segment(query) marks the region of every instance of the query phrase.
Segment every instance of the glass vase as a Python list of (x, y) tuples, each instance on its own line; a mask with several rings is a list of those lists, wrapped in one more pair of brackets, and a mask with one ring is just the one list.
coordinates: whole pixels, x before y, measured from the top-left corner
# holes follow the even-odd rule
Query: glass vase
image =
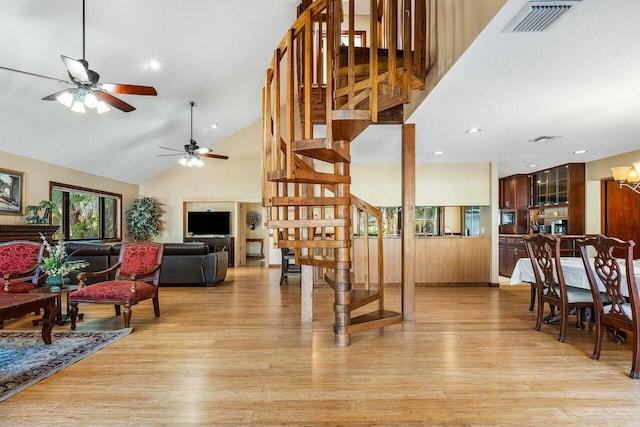
[(48, 286), (51, 292), (60, 292), (62, 288), (69, 280), (68, 278), (61, 276), (52, 275), (47, 278), (47, 279), (45, 283), (46, 286)]

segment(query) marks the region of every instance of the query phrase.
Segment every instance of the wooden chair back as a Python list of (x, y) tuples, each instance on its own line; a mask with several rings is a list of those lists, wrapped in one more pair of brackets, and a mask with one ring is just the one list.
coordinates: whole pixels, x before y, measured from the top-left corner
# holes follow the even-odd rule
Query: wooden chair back
[(162, 264), (164, 245), (160, 243), (148, 242), (125, 243), (121, 247), (118, 260), (119, 266), (116, 270), (115, 275), (116, 279), (128, 279), (134, 276), (136, 280), (150, 283), (157, 287), (158, 286), (161, 269), (155, 267)]
[[(626, 336), (620, 333), (619, 329), (631, 331), (633, 336), (633, 353), (630, 377), (634, 379), (640, 378), (640, 309), (633, 262), (633, 252), (635, 244), (632, 240), (626, 241), (601, 235), (578, 241), (580, 251), (594, 299), (595, 320), (596, 326), (596, 339), (592, 358), (598, 360), (600, 356), (605, 326), (612, 328), (614, 340), (620, 342), (626, 341)], [(594, 248), (595, 254), (593, 258), (589, 258), (588, 248)], [(613, 254), (624, 254), (624, 258), (618, 259)], [(600, 294), (604, 291), (604, 297)]]
[(44, 246), (41, 242), (37, 242), (24, 240), (8, 241), (0, 243), (0, 284), (2, 289), (6, 292), (12, 292), (8, 289), (10, 282), (19, 283), (28, 283), (34, 286), (38, 286), (45, 279), (44, 275), (40, 275), (38, 267), (43, 258)]

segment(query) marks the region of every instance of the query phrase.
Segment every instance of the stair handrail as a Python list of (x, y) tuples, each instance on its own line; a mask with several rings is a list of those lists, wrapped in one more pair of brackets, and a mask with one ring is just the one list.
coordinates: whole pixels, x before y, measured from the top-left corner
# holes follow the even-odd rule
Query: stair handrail
[[(367, 99), (366, 92), (370, 91), (367, 108), (371, 113), (371, 122), (378, 122), (378, 84), (385, 82), (392, 87), (399, 87), (406, 96), (405, 102), (409, 102), (411, 89), (410, 75), (426, 76), (428, 69), (432, 66), (430, 44), (435, 35), (435, 0), (370, 0), (370, 46), (386, 46), (389, 50), (387, 71), (381, 74), (379, 68), (378, 49), (370, 48), (369, 78), (365, 81), (356, 82), (355, 45), (355, 0), (348, 0), (349, 12), (347, 54), (347, 87), (339, 87), (335, 84), (338, 67), (335, 62), (339, 53), (342, 28), (342, 2), (338, 0), (307, 0), (299, 9), (298, 17), (276, 49), (267, 74), (263, 99), (263, 110), (265, 134), (274, 146), (280, 139), (280, 134), (285, 134), (284, 152), (274, 149), (267, 151), (272, 158), (266, 164), (272, 168), (286, 167), (289, 175), (293, 172), (292, 143), (296, 137), (313, 138), (312, 106), (311, 102), (313, 90), (330, 97), (331, 102), (325, 102), (326, 144), (330, 148), (333, 139), (332, 124), (332, 113), (338, 106), (338, 99), (346, 97), (346, 104), (350, 109)], [(296, 134), (295, 107), (295, 96), (304, 108), (301, 117), (302, 128)], [(412, 49), (404, 49), (400, 67), (396, 64), (396, 51), (403, 46), (412, 46)], [(396, 25), (399, 3), (404, 17), (400, 25)], [(282, 97), (284, 93), (286, 114), (282, 114)], [(400, 80), (397, 75), (399, 67), (402, 75)], [(286, 59), (285, 67), (280, 63)], [(326, 37), (323, 47), (323, 33)]]
[(376, 220), (377, 234), (377, 277), (379, 300), (379, 310), (384, 309), (384, 266), (383, 233), (382, 212), (377, 208), (352, 194), (351, 195), (352, 206), (357, 209), (359, 214), (362, 213), (364, 217), (363, 222), (365, 230), (363, 234), (364, 254), (364, 283), (365, 289), (369, 290), (371, 282), (369, 277), (371, 249), (369, 243), (368, 222), (369, 216), (373, 216)]

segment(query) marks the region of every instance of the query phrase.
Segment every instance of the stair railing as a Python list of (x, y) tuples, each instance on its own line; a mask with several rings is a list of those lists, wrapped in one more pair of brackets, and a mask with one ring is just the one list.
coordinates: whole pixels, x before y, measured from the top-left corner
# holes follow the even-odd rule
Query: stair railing
[[(351, 197), (353, 207), (356, 211), (358, 222), (361, 226), (359, 230), (357, 230), (357, 234), (363, 236), (363, 243), (364, 247), (363, 251), (364, 261), (362, 264), (364, 279), (363, 281), (365, 290), (370, 290), (371, 286), (370, 273), (372, 248), (370, 247), (369, 236), (371, 231), (375, 232), (377, 236), (376, 242), (377, 264), (377, 282), (379, 297), (378, 302), (380, 310), (384, 309), (384, 275), (383, 242), (383, 235), (382, 214), (379, 209), (360, 199), (352, 194)], [(375, 221), (375, 230), (370, 230), (369, 221), (371, 216)], [(352, 244), (352, 249), (356, 246)]]
[[(410, 76), (425, 77), (432, 64), (432, 54), (435, 37), (435, 0), (368, 0), (370, 9), (369, 46), (378, 46), (387, 50), (387, 70), (381, 74), (378, 49), (369, 49), (369, 64), (356, 64), (355, 27), (355, 0), (348, 0), (347, 46), (341, 46), (343, 22), (342, 0), (317, 0), (312, 2), (306, 1), (298, 17), (277, 48), (267, 73), (263, 97), (264, 141), (270, 148), (264, 147), (266, 172), (284, 168), (289, 179), (296, 167), (291, 145), (296, 138), (313, 139), (313, 118), (318, 116), (318, 109), (324, 107), (324, 122), (326, 126), (326, 147), (330, 148), (333, 142), (332, 122), (334, 111), (340, 108), (367, 110), (371, 112), (371, 122), (377, 122), (379, 83), (385, 83), (392, 88), (398, 88), (405, 97), (405, 102), (409, 102), (411, 89), (418, 88)], [(300, 126), (296, 126), (296, 96), (300, 107)], [(398, 64), (397, 53), (401, 48), (403, 53), (402, 61)], [(366, 79), (362, 77), (363, 68), (369, 71)], [(340, 75), (346, 68), (346, 79)], [(397, 19), (400, 12), (402, 19)]]

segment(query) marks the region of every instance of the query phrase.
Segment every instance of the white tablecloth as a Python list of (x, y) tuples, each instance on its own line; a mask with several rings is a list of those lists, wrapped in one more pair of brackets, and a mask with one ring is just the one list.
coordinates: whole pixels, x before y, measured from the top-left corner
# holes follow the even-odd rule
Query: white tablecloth
[[(567, 285), (573, 286), (586, 289), (590, 289), (586, 272), (581, 258), (577, 257), (563, 257), (561, 260), (561, 266), (565, 281)], [(535, 276), (533, 270), (532, 264), (529, 258), (520, 258), (516, 264), (510, 280), (511, 285), (519, 284), (524, 282), (535, 283)], [(625, 296), (628, 296), (628, 290), (626, 285), (625, 264), (625, 260), (619, 260), (622, 277), (622, 291)], [(634, 274), (636, 281), (636, 286), (640, 285), (640, 260), (634, 260)], [(599, 283), (600, 291), (605, 291), (603, 284)]]

